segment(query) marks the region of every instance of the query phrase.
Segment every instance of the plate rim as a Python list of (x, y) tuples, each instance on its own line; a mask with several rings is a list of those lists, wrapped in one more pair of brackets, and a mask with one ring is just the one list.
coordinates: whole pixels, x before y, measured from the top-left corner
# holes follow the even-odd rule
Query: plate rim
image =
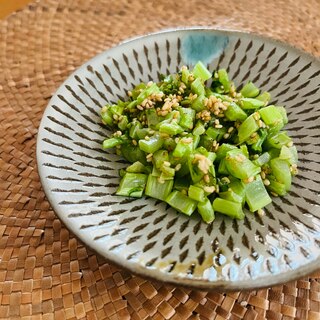
[(44, 128), (45, 120), (51, 108), (52, 103), (55, 98), (64, 88), (66, 83), (75, 75), (85, 69), (87, 65), (103, 56), (107, 55), (120, 47), (136, 41), (155, 35), (179, 32), (198, 31), (206, 31), (229, 35), (248, 36), (282, 46), (294, 51), (298, 54), (307, 57), (320, 66), (320, 59), (312, 54), (284, 41), (249, 31), (242, 31), (224, 28), (216, 28), (208, 26), (186, 26), (182, 27), (161, 29), (161, 30), (131, 37), (115, 44), (84, 62), (72, 72), (67, 77), (59, 86), (49, 101), (43, 113), (38, 129), (36, 145), (36, 164), (42, 188), (51, 207), (58, 217), (69, 231), (82, 243), (92, 251), (96, 253), (111, 263), (136, 275), (153, 281), (157, 281), (173, 285), (177, 285), (199, 290), (216, 291), (224, 291), (222, 292), (245, 290), (254, 290), (283, 284), (311, 274), (320, 269), (320, 256), (306, 265), (297, 268), (293, 270), (288, 270), (283, 273), (275, 275), (269, 275), (256, 279), (241, 280), (237, 281), (229, 280), (222, 280), (212, 281), (198, 278), (192, 279), (167, 274), (156, 269), (144, 267), (136, 263), (129, 262), (118, 255), (111, 252), (99, 250), (91, 245), (91, 241), (81, 235), (75, 225), (69, 223), (69, 221), (53, 198), (47, 184), (44, 167), (39, 165), (42, 161), (41, 147), (43, 143), (42, 138), (42, 133)]

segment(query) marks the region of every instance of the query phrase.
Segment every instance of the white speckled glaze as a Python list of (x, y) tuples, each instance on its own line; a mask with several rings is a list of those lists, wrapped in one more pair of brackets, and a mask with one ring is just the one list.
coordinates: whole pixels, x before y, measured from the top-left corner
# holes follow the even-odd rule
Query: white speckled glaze
[[(280, 42), (250, 34), (208, 29), (184, 29), (157, 33), (128, 41), (102, 53), (83, 65), (64, 82), (51, 100), (44, 114), (39, 131), (37, 150), (38, 167), (44, 190), (54, 210), (70, 230), (86, 244), (110, 261), (137, 274), (178, 285), (183, 285), (209, 290), (229, 290), (250, 289), (272, 285), (291, 280), (316, 270), (320, 263), (320, 209), (319, 205), (320, 177), (320, 101), (319, 97), (320, 63), (316, 58)], [(100, 121), (99, 110), (105, 104), (123, 97), (132, 86), (142, 81), (158, 80), (159, 75), (176, 72), (182, 65), (195, 63), (198, 59), (207, 63), (211, 71), (219, 67), (225, 67), (238, 86), (252, 79), (260, 89), (270, 91), (274, 103), (285, 106), (288, 112), (289, 122), (286, 127), (298, 149), (300, 173), (294, 178), (291, 192), (283, 198), (273, 198), (273, 202), (266, 209), (266, 215), (261, 218), (248, 212), (244, 221), (236, 221), (219, 215), (213, 224), (207, 225), (196, 216), (189, 218), (169, 208), (165, 204), (150, 198), (132, 199), (114, 195), (119, 181), (118, 170), (125, 166), (125, 161), (111, 151), (107, 152), (101, 150), (101, 141), (110, 134)]]

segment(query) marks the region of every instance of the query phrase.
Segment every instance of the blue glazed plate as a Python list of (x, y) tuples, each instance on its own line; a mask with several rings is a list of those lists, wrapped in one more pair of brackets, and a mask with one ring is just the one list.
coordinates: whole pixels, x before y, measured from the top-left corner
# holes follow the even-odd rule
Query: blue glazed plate
[[(86, 244), (108, 260), (139, 275), (174, 284), (209, 290), (230, 290), (251, 289), (274, 285), (291, 280), (315, 271), (320, 266), (320, 140), (320, 63), (316, 58), (283, 43), (255, 35), (237, 32), (206, 29), (183, 29), (152, 34), (125, 42), (102, 53), (83, 65), (64, 82), (51, 100), (44, 114), (39, 131), (37, 149), (38, 167), (44, 190), (53, 208), (69, 229)], [(224, 67), (238, 86), (251, 79), (260, 89), (270, 91), (274, 104), (286, 106), (289, 119), (287, 129), (298, 149), (299, 155), (299, 174), (294, 178), (291, 192), (283, 198), (274, 198), (263, 217), (247, 212), (246, 217), (242, 222), (220, 216), (209, 226), (196, 217), (189, 218), (169, 208), (163, 203), (150, 198), (134, 199), (116, 196), (115, 191), (119, 183), (118, 170), (125, 166), (125, 162), (111, 151), (107, 153), (101, 150), (101, 141), (111, 133), (101, 124), (99, 114), (100, 108), (107, 103), (115, 102), (140, 81), (158, 80), (160, 74), (174, 73), (183, 65), (192, 65), (201, 59), (212, 70)]]

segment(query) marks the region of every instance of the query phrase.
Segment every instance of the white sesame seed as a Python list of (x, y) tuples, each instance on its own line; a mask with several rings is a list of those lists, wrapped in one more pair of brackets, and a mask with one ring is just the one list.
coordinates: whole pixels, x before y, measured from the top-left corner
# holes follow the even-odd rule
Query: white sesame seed
[(205, 186), (203, 189), (205, 192), (212, 193), (215, 191), (215, 187), (213, 186)]
[(270, 185), (270, 181), (268, 179), (264, 179), (263, 182), (265, 186), (269, 186)]
[(223, 136), (224, 139), (228, 139), (230, 136), (230, 134), (229, 133), (225, 133)]
[(230, 127), (229, 126), (228, 133), (231, 133), (234, 129), (234, 127)]
[(258, 209), (257, 212), (260, 217), (261, 217), (265, 215), (265, 211), (262, 209)]
[(159, 177), (157, 178), (159, 179), (157, 179), (160, 184), (164, 184), (166, 182), (164, 180)]

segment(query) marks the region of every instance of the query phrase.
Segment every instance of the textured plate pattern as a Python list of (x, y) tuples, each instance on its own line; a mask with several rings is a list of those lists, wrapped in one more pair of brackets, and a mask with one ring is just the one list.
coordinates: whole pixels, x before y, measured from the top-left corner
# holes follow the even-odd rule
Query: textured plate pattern
[[(246, 34), (207, 30), (169, 32), (149, 36), (125, 43), (101, 54), (81, 67), (63, 84), (50, 102), (42, 121), (39, 133), (37, 154), (39, 170), (45, 191), (55, 210), (68, 227), (88, 245), (107, 258), (135, 272), (162, 280), (205, 288), (222, 287), (226, 289), (238, 289), (264, 286), (288, 280), (315, 268), (320, 258), (320, 211), (319, 207), (320, 177), (320, 126), (319, 122), (320, 112), (320, 79), (319, 62), (310, 56), (277, 42)], [(101, 140), (110, 133), (100, 124), (99, 109), (107, 102), (114, 102), (140, 81), (158, 80), (160, 73), (173, 73), (184, 64), (191, 63), (202, 57), (212, 71), (218, 67), (227, 68), (236, 84), (241, 85), (251, 78), (261, 89), (270, 91), (274, 103), (286, 106), (289, 118), (288, 131), (293, 138), (300, 156), (299, 174), (293, 181), (292, 191), (284, 198), (274, 198), (262, 218), (248, 213), (244, 221), (237, 221), (219, 217), (212, 225), (206, 225), (196, 217), (190, 219), (171, 210), (163, 203), (150, 199), (132, 199), (114, 196), (119, 180), (117, 172), (126, 163), (112, 152), (108, 153), (101, 150)], [(198, 41), (211, 44), (201, 50), (196, 50)]]

